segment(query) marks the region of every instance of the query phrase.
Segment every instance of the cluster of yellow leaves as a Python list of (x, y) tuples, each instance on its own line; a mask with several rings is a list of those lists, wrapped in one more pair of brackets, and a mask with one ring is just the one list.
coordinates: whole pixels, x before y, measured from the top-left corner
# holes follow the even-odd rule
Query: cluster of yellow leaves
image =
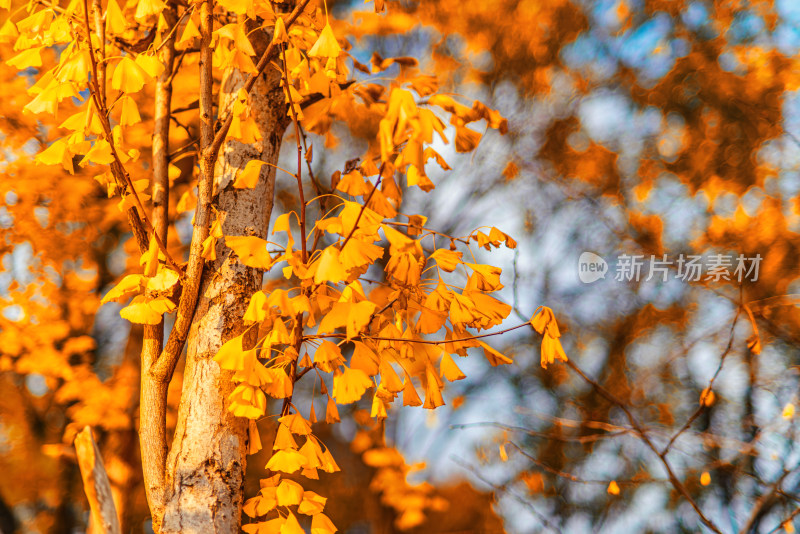
[[(224, 213), (219, 213), (201, 250), (205, 260), (215, 260), (222, 241), (245, 266), (267, 270), (279, 265), (289, 288), (254, 293), (243, 320), (251, 328), (225, 343), (214, 358), (236, 384), (227, 404), (233, 414), (250, 419), (251, 452), (261, 447), (254, 421), (266, 414), (268, 396), (291, 404), (295, 382), (308, 372), (320, 379), (320, 392), (327, 397), (326, 422), (339, 421), (338, 406), (355, 403), (371, 392), (371, 417), (382, 419), (401, 392), (404, 405), (433, 409), (444, 404), (444, 383), (466, 378), (453, 356), (465, 357), (470, 347), (481, 348), (491, 365), (512, 363), (510, 359), (473, 336), (501, 324), (512, 308), (491, 295), (502, 288), (499, 268), (477, 262), (469, 247), (472, 242), (485, 249), (517, 246), (513, 239), (496, 228), (457, 239), (466, 249), (436, 247), (436, 232), (426, 228), (426, 217), (400, 215), (402, 180), (427, 192), (436, 187), (424, 168), (431, 159), (445, 171), (451, 167), (432, 147), (435, 135), (446, 144), (448, 127), (439, 115), (449, 116), (457, 152), (473, 151), (483, 135), (467, 125), (481, 120), (505, 134), (506, 119), (477, 101), (467, 105), (451, 96), (437, 94), (437, 78), (416, 73), (414, 59), (373, 57), (371, 70), (348, 55), (349, 43), (337, 37), (327, 17), (306, 11), (289, 28), (267, 0), (220, 0), (216, 9), (238, 15), (224, 18), (213, 34), (213, 66), (221, 71), (235, 69), (246, 74), (256, 72), (255, 51), (249, 37), (253, 21), (273, 33), (273, 41), (281, 45), (277, 68), (282, 72), (287, 114), (307, 130), (327, 136), (334, 117), (347, 121), (356, 136), (366, 127), (370, 145), (361, 165), (340, 176), (335, 186), (338, 203), (313, 225), (314, 245), (295, 243), (289, 212), (277, 218), (273, 232), (287, 235), (283, 252), (271, 258), (264, 238), (223, 235)], [(84, 26), (84, 3), (74, 0), (65, 8), (31, 7), (23, 20), (8, 19), (0, 30), (0, 42), (13, 43), (17, 54), (5, 63), (23, 71), (43, 67), (42, 54), (61, 53), (50, 69), (43, 69), (30, 89), (26, 113), (56, 117), (61, 106), (77, 108), (51, 132), (57, 135), (35, 158), (40, 165), (59, 165), (72, 174), (76, 155), (80, 166), (96, 165), (103, 169), (96, 178), (110, 197), (120, 195), (120, 212), (147, 202), (148, 180), (131, 180), (120, 168), (139, 159), (139, 149), (125, 137), (142, 119), (136, 100), (165, 69), (156, 52), (168, 32), (176, 31), (178, 47), (188, 50), (199, 36), (196, 12), (187, 10), (173, 29), (161, 14), (166, 4), (160, 0), (147, 0), (121, 5), (115, 0), (108, 0), (103, 43)], [(325, 499), (280, 475), (297, 473), (315, 479), (319, 469), (329, 472), (339, 470), (329, 452), (311, 433), (313, 402), (309, 421), (285, 408), (268, 468), (277, 475), (265, 480), (259, 496), (249, 501), (244, 511), (254, 517), (271, 515), (274, 519), (248, 526), (251, 532), (303, 532), (296, 514), (312, 516), (311, 531), (316, 534), (336, 531), (323, 512)], [(180, 284), (180, 273), (166, 267), (154, 242), (140, 260), (144, 274), (127, 274), (101, 301), (131, 302), (120, 311), (122, 317), (139, 324), (157, 324), (175, 308), (174, 293)], [(249, 105), (249, 96), (243, 89), (232, 99), (229, 137), (250, 145), (262, 139)], [(372, 83), (348, 85), (350, 60), (355, 69), (373, 74), (398, 64), (402, 74), (388, 86)], [(250, 161), (232, 184), (237, 188), (254, 188), (265, 162)], [(148, 49), (137, 53), (116, 43), (138, 39), (144, 25), (156, 25), (155, 39)], [(363, 275), (381, 261), (386, 279), (367, 292), (362, 284)], [(545, 342), (561, 350), (555, 320), (546, 320)], [(405, 506), (402, 525), (416, 526), (423, 509)], [(108, 84), (96, 76), (98, 60), (108, 72)], [(399, 504), (409, 499), (395, 495), (388, 500)], [(383, 1), (374, 3), (376, 11), (383, 11)]]
[(560, 331), (554, 315), (550, 308), (542, 306), (538, 308), (530, 322), (533, 328), (539, 333), (543, 335), (541, 349), (541, 364), (544, 369), (549, 364), (554, 363), (556, 359), (563, 361), (567, 361), (567, 357), (560, 342)]
[(393, 509), (398, 513), (393, 525), (399, 530), (403, 531), (418, 527), (426, 520), (426, 513), (445, 511), (449, 504), (447, 500), (435, 494), (434, 488), (428, 483), (411, 484), (407, 477), (414, 472), (425, 468), (425, 464), (408, 465), (400, 452), (396, 448), (383, 446), (374, 439), (373, 434), (364, 430), (359, 430), (351, 444), (353, 451), (361, 454), (364, 463), (375, 470), (369, 488), (380, 495), (381, 503)]
[(121, 316), (133, 323), (154, 325), (160, 323), (164, 314), (174, 310), (173, 293), (178, 284), (180, 275), (175, 271), (160, 264), (157, 259), (164, 257), (158, 251), (153, 241), (148, 252), (141, 256), (141, 263), (145, 269), (145, 274), (131, 274), (126, 276), (102, 298), (101, 305), (111, 301), (125, 302), (133, 297), (130, 303), (119, 312)]
[[(317, 479), (317, 469), (330, 473), (340, 470), (330, 453), (312, 433), (310, 422), (298, 414), (291, 414), (281, 417), (273, 446), (273, 453), (266, 467), (277, 474), (261, 480), (261, 489), (258, 495), (248, 500), (242, 510), (250, 517), (266, 516), (275, 510), (279, 513), (276, 518), (266, 521), (244, 526), (244, 530), (249, 533), (295, 533), (299, 534), (304, 532), (295, 514), (311, 516), (311, 531), (317, 534), (325, 534), (335, 532), (336, 528), (330, 520), (323, 512), (327, 499), (312, 491), (306, 491), (299, 482), (285, 478), (281, 474), (292, 474), (298, 472), (308, 478)], [(298, 446), (295, 436), (304, 440), (303, 446)], [(251, 424), (251, 435), (257, 436), (257, 432)]]

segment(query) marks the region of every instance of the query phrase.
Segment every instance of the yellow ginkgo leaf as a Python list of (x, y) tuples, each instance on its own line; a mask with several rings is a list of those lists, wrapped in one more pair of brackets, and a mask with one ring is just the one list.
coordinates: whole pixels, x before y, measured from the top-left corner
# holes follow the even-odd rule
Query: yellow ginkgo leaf
[(192, 42), (195, 38), (199, 38), (201, 35), (196, 25), (190, 17), (187, 22), (182, 33), (180, 38), (176, 44), (180, 47), (188, 44)]
[(41, 67), (42, 65), (41, 51), (43, 47), (36, 47), (25, 50), (13, 57), (5, 61), (6, 64), (21, 70), (32, 67)]
[(782, 417), (785, 419), (792, 419), (795, 413), (795, 406), (791, 403), (787, 403), (784, 407), (782, 413)]
[(19, 33), (15, 25), (10, 18), (0, 27), (0, 43), (10, 43), (15, 41), (19, 37)]
[(269, 269), (272, 263), (266, 248), (268, 243), (263, 239), (253, 236), (225, 236), (225, 244), (234, 251), (244, 265), (255, 268), (262, 269)]
[(137, 21), (142, 22), (146, 21), (151, 16), (160, 14), (166, 6), (161, 0), (138, 0), (137, 7), (134, 17)]
[(276, 20), (274, 29), (273, 40), (276, 44), (285, 43), (289, 42), (289, 37), (286, 28), (285, 24), (282, 17), (278, 17)]
[(303, 416), (298, 413), (289, 414), (278, 419), (278, 421), (287, 427), (293, 434), (302, 435), (308, 435), (312, 432), (310, 424)]
[(258, 322), (263, 321), (266, 317), (266, 307), (267, 299), (266, 294), (262, 291), (258, 291), (252, 295), (247, 309), (243, 317), (244, 322)]
[(494, 366), (513, 363), (513, 360), (512, 360), (483, 342), (479, 340), (478, 342), (483, 349), (486, 358), (492, 366)]
[(452, 272), (456, 269), (458, 265), (462, 263), (461, 259), (463, 255), (461, 252), (445, 249), (436, 249), (430, 256), (430, 258), (435, 260), (439, 268), (447, 272)]
[(119, 302), (128, 300), (131, 297), (140, 293), (141, 291), (141, 284), (144, 278), (142, 275), (134, 274), (126, 276), (113, 288), (105, 295), (101, 301), (101, 305), (113, 300)]
[(167, 268), (162, 268), (156, 276), (152, 277), (147, 280), (147, 288), (153, 291), (166, 291), (175, 285), (179, 278), (179, 274), (174, 270)]
[(294, 506), (300, 504), (303, 499), (304, 489), (300, 484), (294, 481), (283, 479), (280, 483), (276, 491), (276, 497), (279, 506)]
[(607, 488), (607, 492), (612, 495), (619, 495), (620, 491), (620, 489), (617, 483), (617, 482), (612, 480), (609, 484)]
[(314, 276), (314, 280), (315, 284), (321, 284), (325, 282), (337, 283), (346, 279), (348, 275), (346, 270), (339, 259), (340, 255), (340, 251), (335, 246), (331, 245), (324, 250), (316, 263), (316, 270)]
[(266, 408), (266, 396), (260, 388), (247, 383), (242, 383), (237, 385), (233, 392), (229, 396), (230, 403), (229, 410), (237, 417), (242, 417), (250, 419), (256, 419), (264, 415)]
[(126, 307), (120, 310), (120, 316), (134, 323), (154, 325), (161, 322), (163, 314), (172, 311), (175, 307), (174, 303), (165, 298), (161, 297), (152, 300), (148, 300), (141, 295), (134, 298), (132, 302)]
[(313, 516), (311, 527), (311, 534), (334, 534), (338, 530), (330, 519), (323, 513), (319, 513)]
[(307, 54), (311, 57), (315, 57), (334, 58), (338, 57), (342, 50), (337, 41), (330, 24), (326, 24), (319, 36), (317, 40)]
[(234, 371), (239, 371), (244, 370), (245, 363), (244, 360), (244, 352), (242, 344), (242, 336), (241, 335), (231, 339), (224, 343), (217, 353), (213, 358), (220, 366), (223, 369)]
[(140, 54), (135, 58), (135, 63), (143, 69), (151, 78), (155, 78), (161, 75), (164, 71), (165, 67), (161, 61), (157, 56), (149, 54)]
[(257, 185), (261, 172), (262, 167), (267, 163), (259, 160), (251, 160), (246, 164), (244, 169), (239, 172), (233, 185), (236, 188), (253, 188)]
[(109, 164), (115, 161), (110, 144), (104, 139), (98, 139), (80, 162), (82, 167), (91, 162), (103, 165)]
[(304, 491), (303, 498), (298, 508), (298, 513), (309, 515), (315, 515), (321, 513), (325, 506), (327, 499), (312, 491)]
[(126, 95), (121, 98), (121, 110), (119, 122), (123, 126), (139, 124), (141, 119), (136, 102), (129, 96)]
[(288, 473), (293, 473), (297, 471), (308, 463), (308, 461), (304, 455), (297, 451), (292, 449), (286, 449), (277, 451), (273, 454), (266, 466), (266, 469)]
[(466, 378), (466, 376), (457, 366), (450, 355), (444, 352), (440, 365), (440, 372), (441, 376), (449, 381), (454, 381)]
[(358, 369), (353, 369), (345, 366), (342, 373), (334, 377), (332, 395), (339, 404), (349, 404), (359, 400), (367, 389), (373, 386), (373, 382), (366, 373)]
[(111, 34), (120, 35), (124, 33), (127, 29), (127, 21), (118, 3), (114, 0), (109, 0), (106, 9), (106, 27)]
[(66, 170), (72, 174), (74, 170), (72, 162), (72, 155), (69, 150), (67, 144), (62, 138), (53, 142), (50, 146), (35, 157), (35, 161), (40, 164), (51, 165), (61, 164)]
[(148, 73), (143, 69), (132, 59), (126, 55), (117, 65), (114, 71), (111, 82), (114, 89), (128, 93), (134, 93), (140, 91), (144, 86), (149, 77)]
[(419, 406), (423, 404), (415, 388), (409, 375), (406, 373), (404, 386), (403, 391), (403, 406)]

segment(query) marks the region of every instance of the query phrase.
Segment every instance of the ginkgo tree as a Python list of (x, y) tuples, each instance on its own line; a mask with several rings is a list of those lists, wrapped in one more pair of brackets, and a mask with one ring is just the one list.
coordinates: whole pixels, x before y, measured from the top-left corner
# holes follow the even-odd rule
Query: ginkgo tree
[[(414, 58), (384, 58), (375, 53), (368, 66), (359, 61), (324, 3), (253, 0), (160, 1), (36, 0), (18, 6), (6, 0), (0, 6), (10, 11), (0, 30), (0, 42), (12, 44), (16, 54), (4, 60), (29, 82), (23, 114), (34, 117), (44, 135), (34, 159), (54, 181), (73, 176), (103, 191), (110, 209), (125, 214), (138, 253), (127, 272), (101, 299), (122, 303), (121, 317), (143, 326), (139, 431), (145, 488), (155, 532), (237, 532), (243, 511), (252, 519), (243, 527), (246, 532), (325, 533), (337, 531), (325, 512), (326, 496), (306, 489), (302, 481), (340, 470), (334, 456), (313, 430), (316, 422), (338, 423), (340, 406), (366, 401), (375, 420), (386, 419), (401, 393), (403, 405), (434, 409), (444, 404), (445, 383), (466, 378), (456, 362), (474, 347), (494, 365), (512, 363), (483, 338), (530, 326), (543, 335), (542, 365), (566, 359), (553, 311), (541, 307), (529, 323), (498, 329), (512, 308), (492, 295), (502, 288), (500, 268), (478, 262), (476, 249), (516, 248), (515, 240), (496, 228), (483, 228), (465, 236), (449, 236), (428, 226), (426, 216), (401, 212), (404, 188), (434, 189), (426, 164), (450, 170), (437, 146), (453, 143), (457, 152), (471, 152), (483, 137), (472, 122), (506, 133), (507, 121), (486, 105), (439, 92), (437, 77), (419, 72)], [(333, 145), (337, 123), (367, 140), (366, 151), (346, 155), (352, 159), (328, 181), (314, 174), (314, 155)], [(273, 451), (264, 471), (258, 495), (242, 495), (246, 456), (265, 447)], [(177, 424), (170, 444), (167, 431), (167, 392), (185, 347), (186, 358)], [(272, 218), (277, 172), (294, 181), (300, 208)], [(256, 420), (276, 416), (279, 425), (273, 443), (262, 443)], [(278, 159), (285, 136), (296, 148), (296, 161), (281, 167)], [(294, 395), (300, 381), (312, 382), (311, 396)], [(181, 225), (191, 226), (188, 248), (178, 237)], [(314, 400), (326, 405), (324, 417), (315, 413)], [(375, 1), (376, 14), (384, 10), (383, 1)]]

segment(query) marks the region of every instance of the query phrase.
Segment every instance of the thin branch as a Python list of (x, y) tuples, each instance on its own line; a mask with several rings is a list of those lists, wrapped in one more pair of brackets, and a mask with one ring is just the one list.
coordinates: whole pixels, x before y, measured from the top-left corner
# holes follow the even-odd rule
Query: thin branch
[[(435, 340), (415, 339), (388, 337), (372, 336), (360, 335), (349, 338), (356, 339), (378, 341), (404, 342), (421, 344), (438, 345), (450, 343), (465, 342), (504, 334), (527, 326), (530, 327), (530, 323), (525, 323), (496, 332), (466, 337), (447, 340)], [(305, 336), (302, 338), (306, 340), (332, 338), (347, 339), (346, 334), (329, 333), (331, 334), (320, 334)]]
[[(139, 431), (145, 491), (148, 503), (154, 517), (154, 523), (157, 527), (165, 502), (164, 477), (167, 451), (166, 424), (167, 396), (169, 381), (157, 380), (149, 372), (163, 350), (164, 322), (163, 317), (157, 325), (144, 325), (141, 358), (140, 422)], [(154, 126), (152, 142), (153, 163), (152, 192), (154, 234), (164, 242), (168, 242), (169, 214), (169, 141), (172, 93), (172, 77), (175, 59), (175, 34), (169, 34), (159, 48), (159, 58), (165, 68), (157, 80), (154, 98)], [(169, 25), (177, 19), (177, 7), (171, 2), (161, 14)], [(154, 261), (146, 275), (154, 277), (157, 273), (157, 265)]]
[(660, 453), (651, 440), (638, 420), (632, 413), (625, 403), (597, 382), (589, 377), (571, 360), (566, 360), (566, 365), (572, 369), (585, 381), (589, 384), (603, 397), (608, 401), (616, 405), (623, 411), (631, 425), (645, 444), (659, 459), (666, 470), (670, 481), (675, 489), (687, 500), (703, 523), (711, 530), (717, 534), (722, 534), (718, 527), (707, 517), (681, 481), (676, 476), (670, 464), (666, 458), (666, 454)]

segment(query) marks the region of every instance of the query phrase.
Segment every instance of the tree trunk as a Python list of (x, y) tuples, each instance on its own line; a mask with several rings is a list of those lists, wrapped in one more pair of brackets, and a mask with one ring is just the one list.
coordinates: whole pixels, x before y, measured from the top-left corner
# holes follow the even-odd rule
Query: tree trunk
[[(242, 318), (252, 294), (261, 288), (262, 271), (243, 266), (220, 239), (216, 249), (217, 259), (205, 265), (200, 296), (188, 340), (187, 359), (177, 425), (166, 467), (166, 489), (168, 493), (161, 532), (202, 533), (239, 533), (247, 446), (247, 419), (234, 417), (228, 410), (228, 396), (233, 389), (228, 371), (223, 372), (212, 358), (224, 342), (243, 332)], [(223, 231), (226, 236), (251, 235), (266, 238), (274, 197), (275, 167), (263, 166), (258, 185), (253, 189), (234, 189), (232, 184), (236, 174), (250, 160), (259, 159), (273, 164), (277, 163), (282, 135), (287, 124), (286, 110), (279, 73), (269, 67), (250, 93), (250, 108), (264, 138), (255, 145), (246, 145), (237, 141), (227, 141), (215, 170), (214, 187), (214, 207), (225, 215)], [(228, 103), (243, 85), (245, 76), (234, 70), (223, 83), (220, 110), (230, 109)]]

